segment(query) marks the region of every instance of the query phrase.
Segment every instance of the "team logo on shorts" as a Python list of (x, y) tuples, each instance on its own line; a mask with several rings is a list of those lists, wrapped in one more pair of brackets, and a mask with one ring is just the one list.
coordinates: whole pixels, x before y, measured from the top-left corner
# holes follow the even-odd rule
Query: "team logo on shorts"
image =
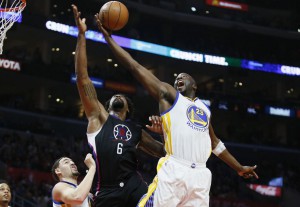
[(127, 126), (122, 124), (119, 124), (115, 126), (113, 131), (114, 135), (114, 138), (118, 140), (128, 141), (132, 138), (132, 134), (130, 130)]
[(194, 105), (191, 105), (187, 110), (187, 116), (189, 120), (193, 125), (197, 127), (204, 128), (208, 125), (208, 117), (204, 110), (201, 109)]

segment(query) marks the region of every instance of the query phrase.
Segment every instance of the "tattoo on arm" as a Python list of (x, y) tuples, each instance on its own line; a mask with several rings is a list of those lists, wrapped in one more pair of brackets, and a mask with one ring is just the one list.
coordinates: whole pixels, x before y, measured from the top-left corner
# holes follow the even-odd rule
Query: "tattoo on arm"
[(97, 99), (97, 94), (95, 88), (91, 82), (86, 84), (85, 85), (84, 83), (83, 88), (85, 95), (86, 96), (91, 100), (93, 100)]

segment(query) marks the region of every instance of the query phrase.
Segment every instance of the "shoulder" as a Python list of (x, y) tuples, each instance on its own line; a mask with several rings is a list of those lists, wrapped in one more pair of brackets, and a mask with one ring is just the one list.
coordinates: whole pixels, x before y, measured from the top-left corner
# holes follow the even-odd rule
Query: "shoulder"
[(135, 120), (127, 119), (129, 120), (126, 120), (125, 119), (124, 124), (133, 129), (139, 130), (143, 130), (141, 129), (143, 128), (141, 124), (136, 122)]
[(161, 96), (168, 99), (173, 99), (173, 101), (176, 97), (176, 94), (177, 92), (174, 87), (169, 84), (170, 83), (162, 82), (161, 92)]
[(72, 186), (62, 182), (60, 182), (58, 183), (53, 187), (52, 191), (52, 195), (54, 200), (60, 200), (60, 198), (63, 192), (67, 190), (68, 189), (74, 188)]

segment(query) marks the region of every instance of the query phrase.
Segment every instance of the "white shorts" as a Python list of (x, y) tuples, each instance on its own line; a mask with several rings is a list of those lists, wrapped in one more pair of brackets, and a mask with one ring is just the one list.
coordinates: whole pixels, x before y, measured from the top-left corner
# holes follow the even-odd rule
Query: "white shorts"
[(205, 163), (194, 163), (184, 160), (180, 159), (170, 156), (162, 165), (157, 175), (158, 178), (157, 187), (154, 194), (154, 207), (209, 207), (209, 194), (211, 183), (211, 171), (207, 168)]

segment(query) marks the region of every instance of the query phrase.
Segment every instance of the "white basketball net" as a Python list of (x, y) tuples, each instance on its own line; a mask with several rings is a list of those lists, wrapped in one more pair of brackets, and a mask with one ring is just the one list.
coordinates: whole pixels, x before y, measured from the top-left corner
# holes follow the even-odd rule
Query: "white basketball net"
[(3, 46), (4, 40), (6, 36), (6, 32), (13, 26), (14, 22), (18, 21), (21, 15), (21, 13), (24, 9), (26, 5), (26, 0), (0, 0), (1, 1), (0, 8), (0, 54), (2, 54), (3, 50)]

